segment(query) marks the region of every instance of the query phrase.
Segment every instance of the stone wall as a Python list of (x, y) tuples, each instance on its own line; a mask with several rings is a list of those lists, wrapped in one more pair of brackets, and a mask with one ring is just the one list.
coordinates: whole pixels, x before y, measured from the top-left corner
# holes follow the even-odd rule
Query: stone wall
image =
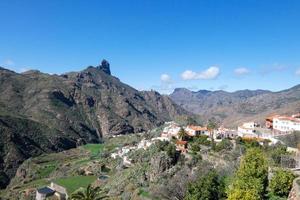
[(299, 181), (300, 181), (300, 177), (298, 178), (296, 178), (293, 182), (293, 186), (291, 190), (289, 195), (288, 200), (300, 200), (300, 185), (296, 182)]

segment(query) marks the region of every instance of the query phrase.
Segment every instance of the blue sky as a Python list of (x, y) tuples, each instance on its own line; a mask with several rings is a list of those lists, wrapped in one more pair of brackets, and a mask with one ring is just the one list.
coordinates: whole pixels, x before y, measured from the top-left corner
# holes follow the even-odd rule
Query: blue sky
[(300, 0), (238, 0), (164, 1), (154, 0), (102, 1), (56, 0), (46, 1), (0, 0), (0, 65), (7, 68), (20, 72), (30, 69), (37, 69), (43, 72), (52, 73), (62, 73), (70, 71), (79, 71), (90, 65), (96, 65), (104, 58), (110, 62), (112, 73), (126, 83), (136, 88), (145, 90), (154, 89), (164, 93), (170, 93), (176, 87), (185, 87), (194, 90), (202, 89), (235, 91), (241, 89), (267, 89), (275, 91), (288, 88), (300, 82)]

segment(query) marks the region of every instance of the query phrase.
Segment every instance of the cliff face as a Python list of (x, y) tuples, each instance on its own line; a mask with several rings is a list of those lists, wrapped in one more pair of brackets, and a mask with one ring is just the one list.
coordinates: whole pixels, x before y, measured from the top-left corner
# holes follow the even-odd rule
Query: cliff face
[[(102, 137), (114, 134), (123, 134), (139, 132), (151, 129), (167, 120), (171, 120), (176, 117), (187, 114), (187, 112), (172, 102), (169, 97), (161, 95), (155, 92), (141, 92), (123, 83), (117, 78), (111, 75), (110, 67), (108, 62), (104, 60), (99, 67), (89, 67), (80, 72), (73, 72), (60, 75), (51, 75), (42, 73), (38, 71), (30, 71), (20, 74), (1, 68), (0, 69), (0, 134), (1, 138), (0, 145), (1, 152), (0, 157), (0, 176), (11, 178), (19, 165), (25, 159), (29, 157), (41, 154), (43, 152), (60, 151), (66, 149), (72, 148), (85, 143), (101, 142)], [(1, 183), (3, 187), (7, 183)]]

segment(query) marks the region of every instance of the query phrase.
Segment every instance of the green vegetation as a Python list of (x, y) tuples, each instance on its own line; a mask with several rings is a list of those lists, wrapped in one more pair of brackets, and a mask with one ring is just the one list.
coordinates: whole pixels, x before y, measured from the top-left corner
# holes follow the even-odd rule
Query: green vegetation
[(178, 138), (181, 140), (187, 140), (188, 138), (188, 136), (184, 129), (181, 127), (178, 133)]
[(90, 184), (94, 182), (97, 178), (96, 176), (75, 176), (71, 177), (61, 178), (54, 181), (56, 183), (66, 188), (69, 193), (72, 193), (78, 189), (82, 187), (85, 188)]
[(104, 148), (103, 144), (88, 144), (83, 146), (84, 148), (85, 149), (89, 151), (91, 151), (89, 152), (93, 155), (91, 156), (96, 156), (103, 151), (103, 146)]
[(208, 136), (204, 135), (198, 135), (198, 136), (191, 138), (192, 139), (188, 142), (192, 145), (194, 145), (194, 144), (199, 146), (202, 145), (209, 146), (211, 143), (212, 142), (208, 140)]
[(284, 155), (289, 155), (289, 153), (287, 151), (287, 147), (285, 145), (279, 144), (273, 147), (270, 147), (269, 153), (270, 151), (270, 156), (275, 166), (280, 166), (281, 162), (281, 157)]
[(250, 148), (242, 158), (240, 165), (233, 182), (230, 186), (228, 192), (228, 200), (258, 200), (263, 199), (266, 192), (268, 181), (268, 167), (266, 158), (262, 150), (257, 148)]
[(44, 178), (49, 176), (54, 170), (55, 172), (55, 170), (57, 166), (56, 164), (49, 164), (51, 165), (47, 165), (42, 167), (37, 170), (37, 173), (40, 178)]
[(295, 177), (293, 173), (290, 171), (280, 169), (276, 171), (270, 182), (270, 191), (273, 195), (281, 197), (288, 197), (290, 191), (292, 187), (293, 181)]
[(71, 200), (99, 200), (107, 198), (105, 197), (107, 196), (103, 194), (105, 193), (98, 187), (92, 187), (90, 183), (84, 191), (78, 191), (72, 194), (71, 196)]
[(228, 139), (223, 139), (221, 142), (216, 145), (215, 150), (216, 151), (218, 152), (222, 150), (230, 150), (234, 147), (233, 146), (232, 142)]
[(222, 179), (221, 179), (215, 171), (211, 171), (205, 175), (201, 177), (195, 182), (188, 185), (188, 189), (186, 195), (184, 199), (187, 200), (214, 200), (225, 199), (225, 194), (224, 183)]

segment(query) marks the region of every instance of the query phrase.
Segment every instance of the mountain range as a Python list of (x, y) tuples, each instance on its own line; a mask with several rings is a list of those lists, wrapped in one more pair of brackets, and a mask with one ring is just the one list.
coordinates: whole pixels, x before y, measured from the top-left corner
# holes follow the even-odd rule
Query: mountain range
[(177, 117), (185, 116), (189, 113), (177, 105), (167, 96), (158, 93), (154, 91), (139, 91), (123, 83), (117, 78), (111, 75), (110, 64), (104, 59), (98, 67), (90, 66), (79, 72), (72, 72), (60, 75), (52, 75), (33, 70), (22, 73), (17, 73), (4, 68), (0, 68), (0, 183), (0, 188), (6, 186), (14, 175), (18, 167), (25, 159), (45, 153), (63, 151), (87, 143), (100, 143), (103, 137), (119, 134), (135, 133), (149, 130)]
[(206, 120), (210, 118), (215, 118), (226, 127), (235, 127), (246, 121), (255, 121), (263, 124), (265, 118), (269, 115), (276, 114), (290, 114), (300, 112), (300, 85), (298, 85), (289, 89), (276, 92), (265, 90), (242, 90), (234, 92), (228, 92), (220, 90), (218, 91), (200, 90), (195, 92), (184, 88), (177, 88), (170, 96), (171, 99), (186, 110), (196, 114), (200, 115), (202, 119)]

